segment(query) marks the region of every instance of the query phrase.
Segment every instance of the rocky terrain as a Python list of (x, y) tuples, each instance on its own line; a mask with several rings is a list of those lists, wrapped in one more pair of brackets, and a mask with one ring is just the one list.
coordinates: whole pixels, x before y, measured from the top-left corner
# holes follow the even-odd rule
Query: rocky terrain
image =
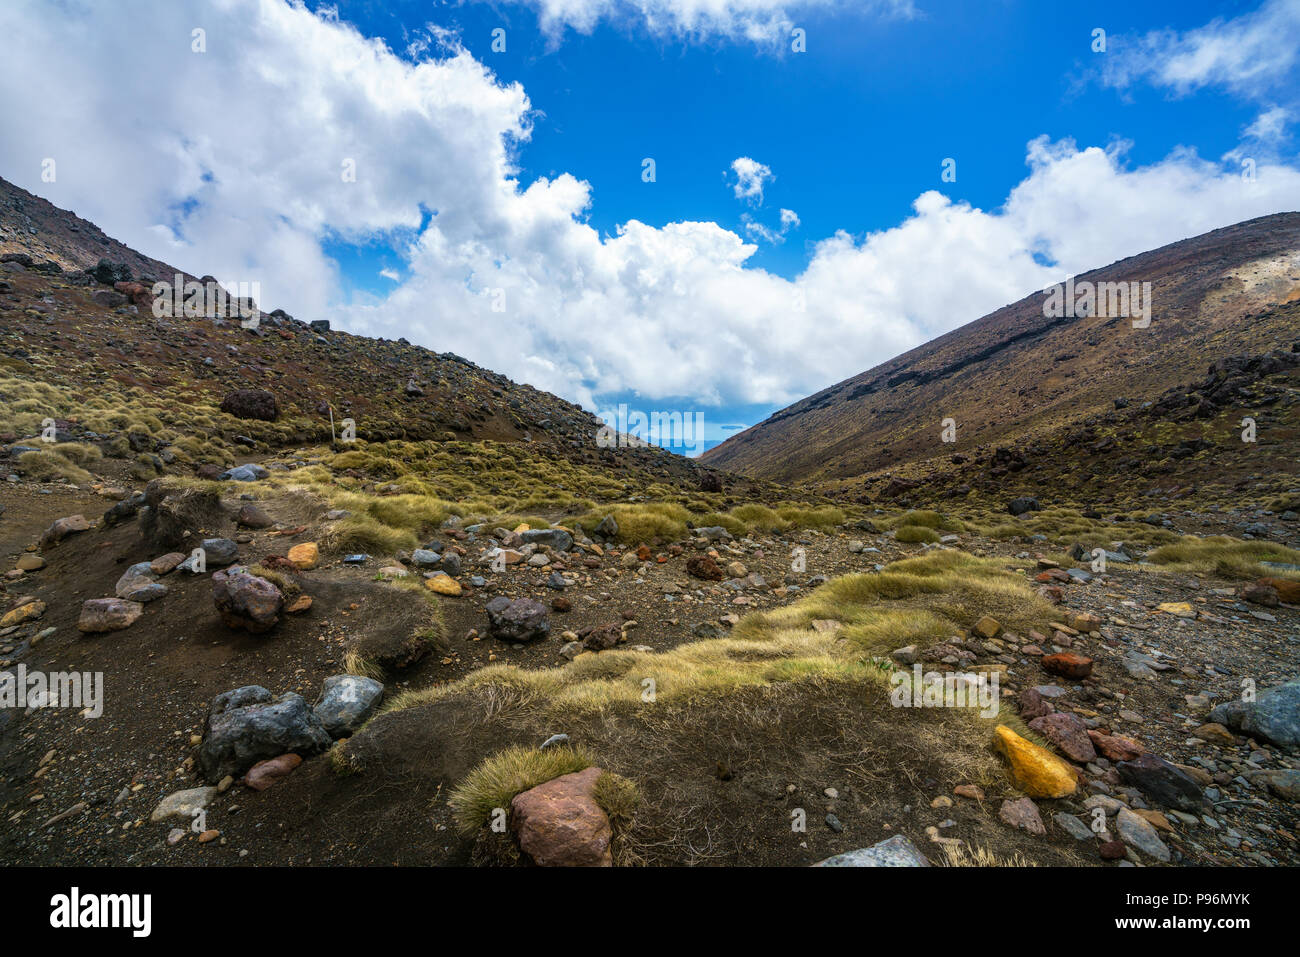
[[(1198, 378), (1188, 365), (1103, 410), (1081, 389), (1061, 401), (1093, 412), (1060, 436), (1007, 425), (992, 448), (875, 476), (824, 473), (812, 484), (777, 484), (794, 473), (739, 475), (650, 448), (598, 446), (595, 420), (580, 408), (447, 354), (353, 336), (273, 311), (250, 329), (235, 312), (156, 316), (146, 289), (166, 265), (124, 252), (90, 225), (8, 186), (0, 197), (0, 558), (0, 762), (0, 861), (11, 864), (602, 865), (1295, 865), (1300, 787), (1300, 481), (1266, 463), (1295, 458), (1289, 423), (1296, 364), (1277, 334), (1295, 306), (1271, 304), (1242, 348)], [(1226, 247), (1202, 239), (1151, 254), (1177, 277), (1221, 275), (1226, 263), (1275, 257), (1299, 228), (1291, 217), (1234, 226)], [(1183, 435), (1245, 409), (1258, 415), (1262, 456), (1229, 471), (1230, 444)], [(996, 349), (951, 375), (999, 376)], [(1011, 403), (1015, 383), (983, 401)], [(1151, 475), (1127, 490), (1117, 476)]]

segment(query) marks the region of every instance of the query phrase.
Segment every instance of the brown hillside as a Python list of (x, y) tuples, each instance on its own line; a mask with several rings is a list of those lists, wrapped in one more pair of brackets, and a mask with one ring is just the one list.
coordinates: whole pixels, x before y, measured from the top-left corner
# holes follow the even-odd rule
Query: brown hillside
[[(1288, 351), (1300, 334), (1300, 213), (1282, 213), (1234, 225), (1127, 259), (1076, 277), (1076, 282), (1152, 282), (1153, 320), (1148, 328), (1136, 330), (1128, 319), (1115, 317), (1044, 318), (1042, 290), (881, 365), (802, 400), (710, 450), (702, 458), (709, 465), (782, 482), (819, 482), (842, 487), (893, 468), (909, 471), (960, 452), (972, 457), (998, 446), (1023, 447), (1124, 404), (1135, 410), (1165, 391), (1203, 377), (1211, 363), (1229, 356), (1252, 356), (1278, 349)], [(941, 421), (949, 416), (957, 422), (957, 443), (940, 442)]]

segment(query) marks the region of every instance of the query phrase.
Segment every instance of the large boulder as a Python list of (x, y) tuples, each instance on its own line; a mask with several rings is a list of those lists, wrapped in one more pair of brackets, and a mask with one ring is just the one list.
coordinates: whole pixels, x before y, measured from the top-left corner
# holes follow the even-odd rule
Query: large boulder
[(361, 676), (344, 674), (325, 678), (320, 696), (313, 709), (316, 716), (327, 733), (335, 739), (352, 735), (373, 714), (382, 699), (385, 685), (373, 679)]
[(1013, 516), (1018, 516), (1028, 512), (1040, 509), (1040, 504), (1036, 498), (1026, 496), (1013, 499), (1008, 504), (1008, 510)]
[(284, 607), (284, 597), (278, 587), (265, 579), (248, 573), (242, 569), (234, 568), (215, 572), (212, 577), (213, 601), (224, 622), (228, 627), (245, 629), (253, 633), (267, 632), (277, 624)]
[(1250, 736), (1269, 742), (1280, 747), (1292, 749), (1300, 748), (1300, 678), (1295, 678), (1283, 684), (1259, 693), (1254, 702), (1232, 701), (1218, 706), (1210, 713), (1209, 720)]
[(512, 600), (504, 596), (498, 596), (487, 604), (485, 610), (489, 619), (489, 633), (500, 640), (525, 643), (544, 638), (549, 634), (550, 626), (547, 608), (538, 601), (527, 598)]
[(245, 686), (217, 696), (212, 704), (198, 751), (199, 765), (206, 779), (215, 783), (228, 775), (240, 776), (258, 762), (292, 752), (304, 757), (316, 754), (328, 748), (332, 740), (304, 698), (290, 691), (275, 699), (268, 690), (259, 686)]
[(231, 392), (223, 400), (220, 407), (221, 411), (242, 419), (250, 419), (266, 421), (275, 421), (279, 415), (278, 403), (274, 394), (265, 390), (244, 389)]
[(511, 803), (511, 825), (522, 851), (535, 864), (542, 866), (612, 866), (611, 842), (612, 831), (609, 819), (594, 797), (595, 783), (604, 772), (599, 768), (592, 767), (581, 771), (563, 775), (515, 796)]

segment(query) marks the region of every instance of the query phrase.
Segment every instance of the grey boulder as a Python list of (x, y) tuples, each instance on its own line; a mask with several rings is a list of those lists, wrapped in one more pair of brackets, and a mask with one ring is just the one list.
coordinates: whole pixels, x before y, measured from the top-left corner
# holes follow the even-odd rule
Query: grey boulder
[(351, 735), (373, 714), (382, 699), (385, 685), (373, 679), (355, 675), (336, 675), (326, 679), (323, 684), (321, 694), (313, 709), (316, 717), (327, 733), (335, 739)]
[(312, 709), (300, 695), (290, 691), (274, 699), (268, 690), (259, 686), (246, 686), (219, 695), (213, 701), (198, 754), (199, 764), (206, 780), (216, 782), (228, 775), (239, 777), (257, 762), (291, 752), (306, 758), (330, 747), (331, 738)]

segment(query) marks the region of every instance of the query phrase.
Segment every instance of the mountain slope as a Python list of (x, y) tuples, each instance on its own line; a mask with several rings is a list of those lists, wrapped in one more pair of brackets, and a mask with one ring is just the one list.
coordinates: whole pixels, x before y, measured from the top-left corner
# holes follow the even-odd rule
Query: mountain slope
[[(604, 449), (594, 441), (601, 422), (577, 405), (508, 378), (451, 353), (440, 353), (406, 342), (357, 336), (275, 311), (262, 313), (257, 328), (244, 328), (231, 308), (197, 317), (154, 315), (151, 283), (195, 276), (119, 244), (87, 221), (0, 179), (0, 441), (31, 440), (44, 418), (54, 417), (62, 439), (102, 441), (127, 422), (133, 435), (132, 452), (168, 458), (166, 471), (186, 471), (173, 458), (178, 437), (189, 440), (194, 465), (225, 466), (237, 458), (330, 439), (350, 417), (359, 440), (375, 442), (400, 439), (523, 444), (530, 456), (651, 482), (660, 480), (693, 492), (706, 470), (693, 461), (654, 447)], [(218, 406), (236, 390), (266, 390), (275, 395), (278, 413), (272, 423), (225, 416)]]
[[(1300, 333), (1300, 213), (1283, 213), (1245, 222), (1135, 256), (1075, 278), (1077, 282), (1150, 282), (1153, 313), (1148, 328), (1134, 328), (1131, 320), (1116, 316), (1044, 317), (1044, 293), (1040, 291), (865, 372), (800, 401), (708, 451), (701, 459), (710, 465), (776, 481), (821, 483), (828, 488), (859, 487), (861, 478), (899, 469), (906, 471), (964, 452), (967, 458), (991, 453), (998, 445), (1023, 446), (1126, 404), (1133, 408), (1199, 376), (1215, 360), (1289, 349)], [(957, 443), (941, 442), (942, 419), (955, 419)]]

